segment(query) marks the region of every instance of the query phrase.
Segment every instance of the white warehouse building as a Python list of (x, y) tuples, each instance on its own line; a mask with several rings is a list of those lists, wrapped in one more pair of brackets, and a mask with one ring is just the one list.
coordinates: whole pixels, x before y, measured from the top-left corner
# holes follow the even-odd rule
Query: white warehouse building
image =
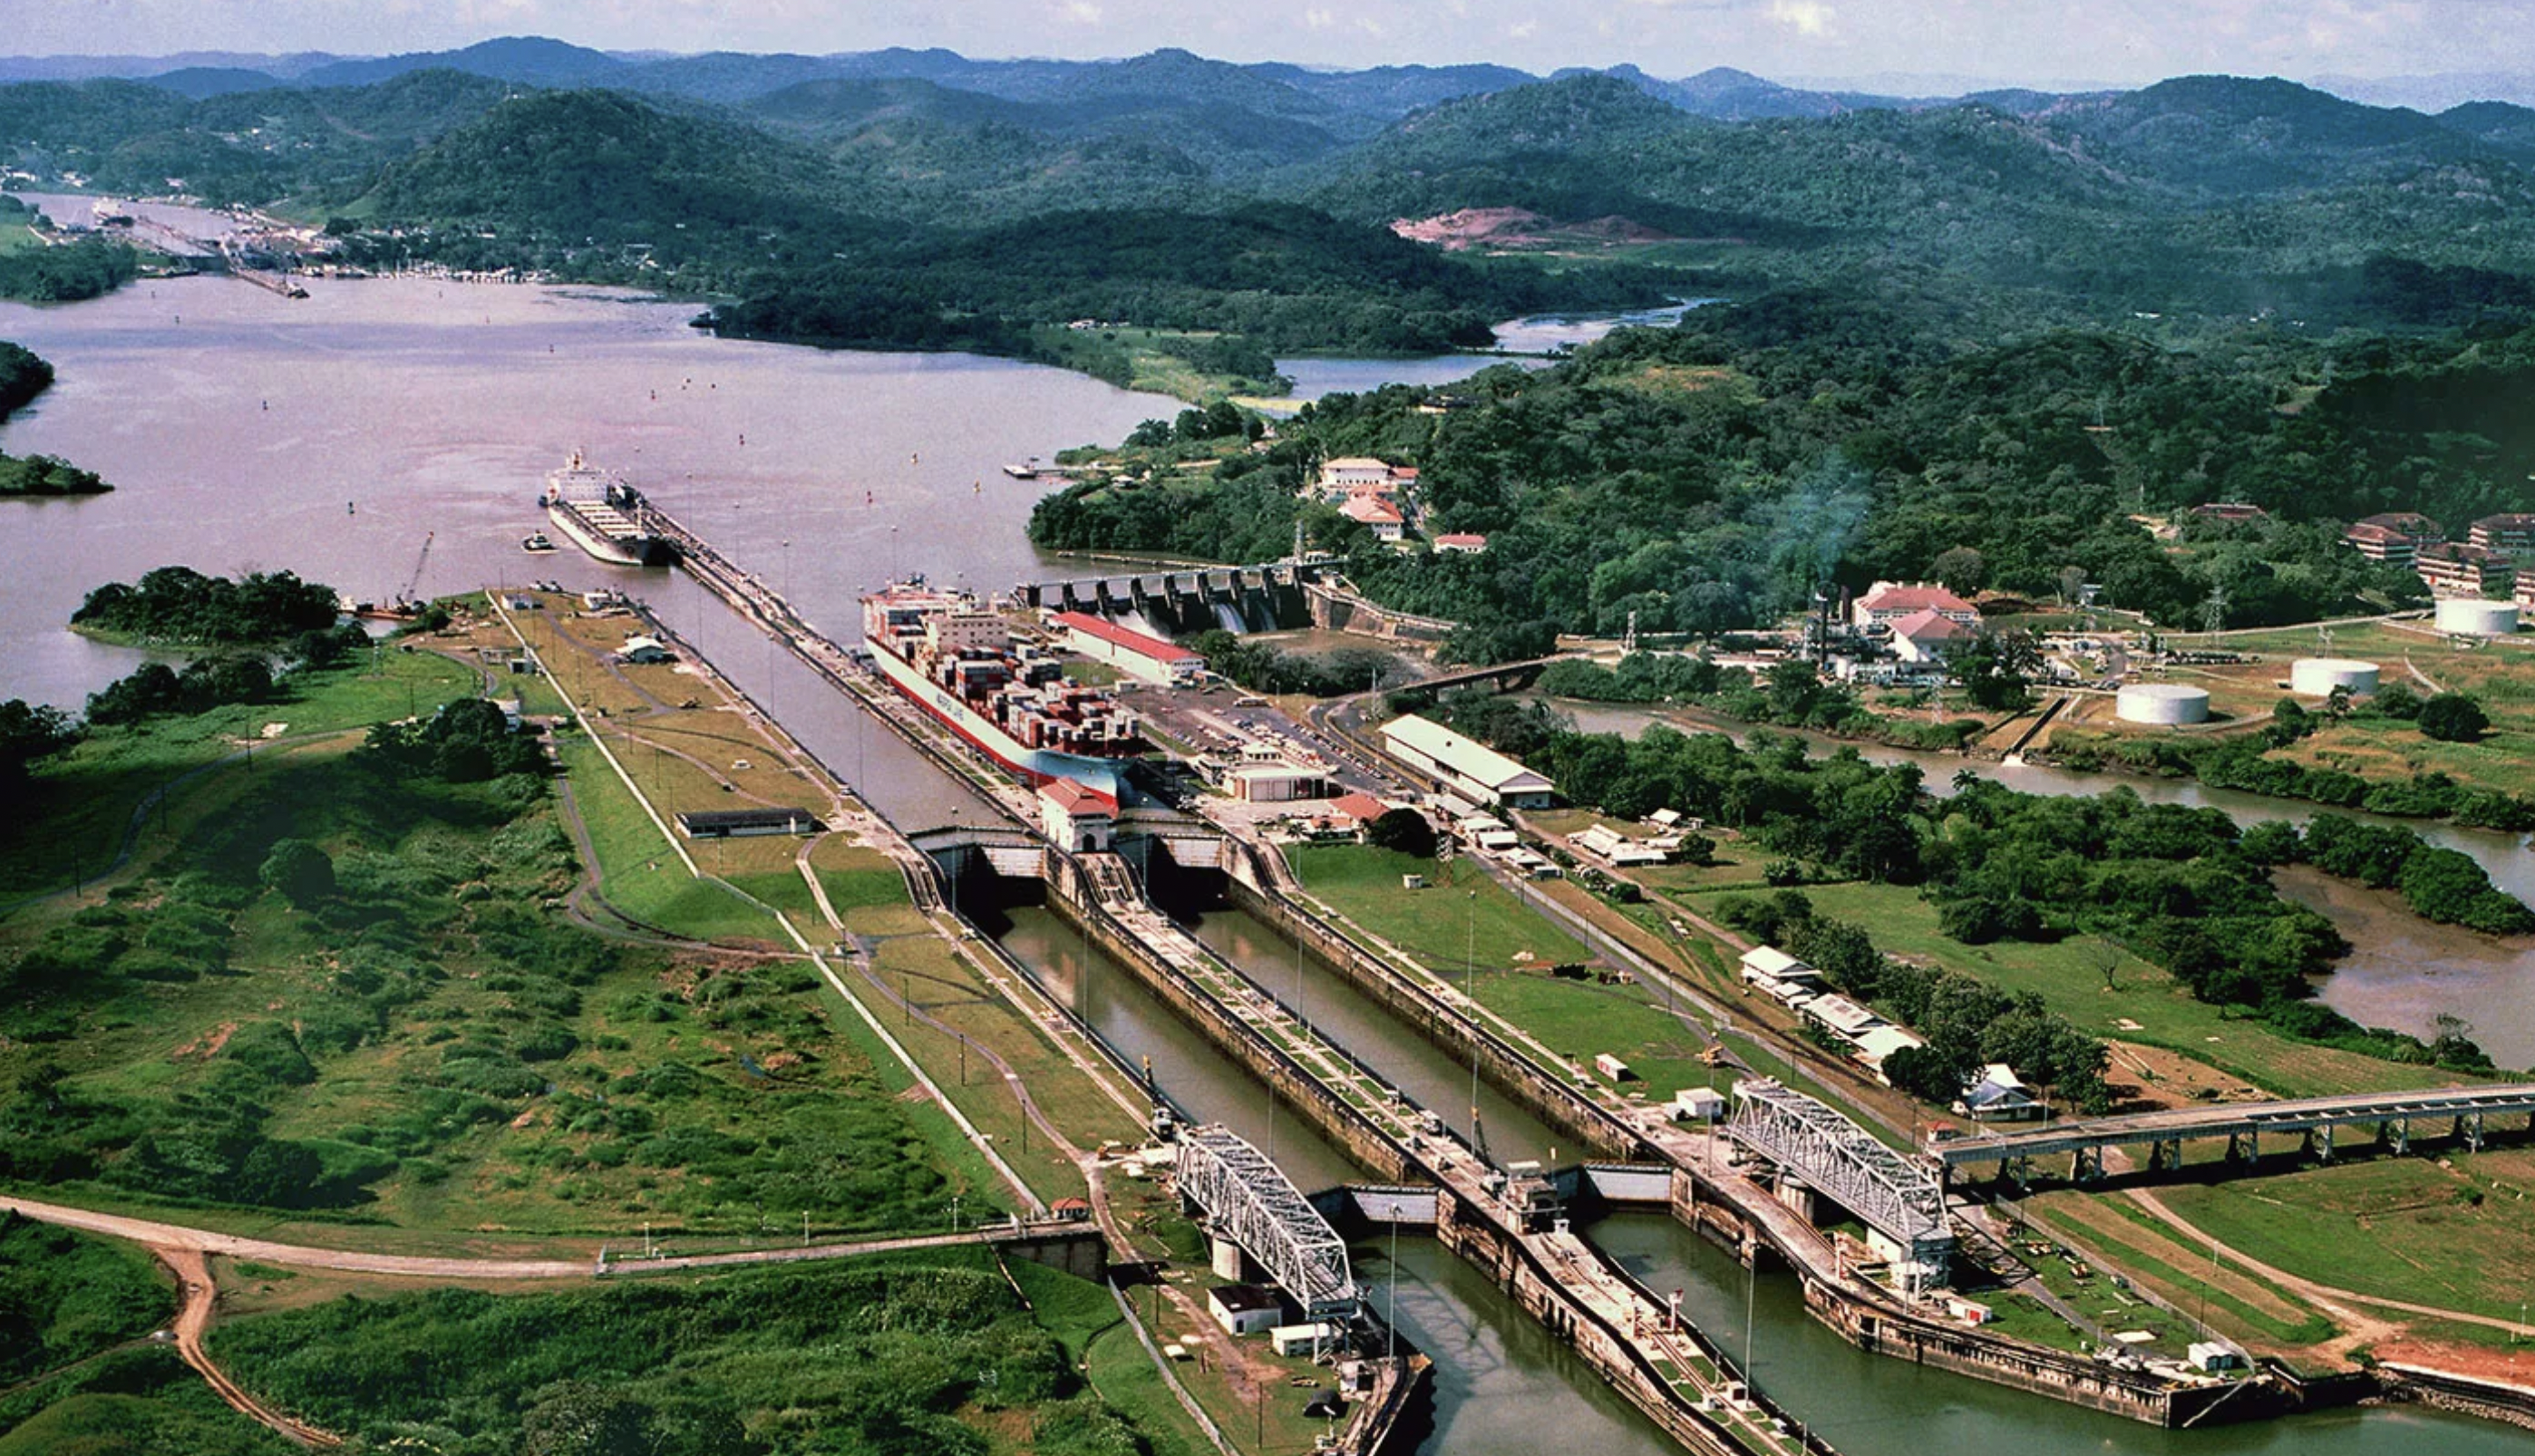
[(1386, 723), (1380, 728), (1388, 754), (1456, 792), (1516, 809), (1548, 808), (1555, 790), (1552, 781), (1512, 758), (1419, 715), (1410, 714)]

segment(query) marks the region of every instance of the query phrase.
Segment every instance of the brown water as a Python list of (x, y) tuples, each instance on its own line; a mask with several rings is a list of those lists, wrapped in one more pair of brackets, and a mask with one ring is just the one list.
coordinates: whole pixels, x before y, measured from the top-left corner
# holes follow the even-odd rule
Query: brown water
[(587, 291), (412, 280), (311, 281), (312, 297), (294, 302), (233, 280), (194, 278), (134, 286), (100, 301), (49, 309), (0, 303), (0, 334), (51, 359), (61, 376), (52, 391), (0, 431), (0, 450), (65, 455), (120, 487), (102, 498), (14, 503), (0, 553), (11, 587), (0, 595), (0, 692), (70, 704), (128, 667), (132, 654), (94, 647), (62, 629), (88, 589), (170, 562), (218, 573), (286, 568), (367, 598), (392, 598), (412, 576), (427, 532), (433, 541), (418, 583), (428, 593), (546, 576), (574, 587), (612, 583), (654, 599), (687, 626), (688, 593), (665, 573), (605, 567), (570, 550), (529, 557), (518, 543), (545, 523), (534, 501), (546, 475), (575, 448), (618, 471), (740, 560), (789, 591), (823, 629), (858, 635), (855, 592), (912, 571), (999, 589), (1038, 571), (1020, 526), (1045, 484), (1011, 481), (1001, 463), (1124, 432), (1178, 405), (1054, 370), (965, 356), (854, 354), (715, 339), (688, 327), (696, 307)]

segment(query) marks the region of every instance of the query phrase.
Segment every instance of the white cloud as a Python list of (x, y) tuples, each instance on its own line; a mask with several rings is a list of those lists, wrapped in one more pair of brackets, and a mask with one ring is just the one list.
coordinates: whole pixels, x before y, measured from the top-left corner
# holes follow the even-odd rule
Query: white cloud
[(1336, 24), (1335, 16), (1328, 9), (1315, 8), (1304, 11), (1302, 21), (1307, 29), (1314, 30), (1327, 30)]
[(1769, 19), (1806, 36), (1824, 36), (1830, 32), (1834, 17), (1830, 6), (1820, 0), (1771, 0), (1768, 12)]
[(1507, 27), (1506, 33), (1510, 38), (1519, 41), (1532, 37), (1539, 30), (1539, 22), (1535, 19), (1527, 19), (1521, 22)]
[(1080, 26), (1095, 26), (1101, 23), (1104, 15), (1101, 6), (1092, 0), (1067, 0), (1060, 12), (1063, 19), (1069, 23)]

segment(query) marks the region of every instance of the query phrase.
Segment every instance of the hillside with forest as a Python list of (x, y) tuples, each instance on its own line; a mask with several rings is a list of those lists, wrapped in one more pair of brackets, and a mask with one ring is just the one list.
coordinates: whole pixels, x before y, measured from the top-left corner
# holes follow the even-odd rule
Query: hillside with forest
[[(1178, 444), (1042, 501), (1031, 527), (1039, 545), (1243, 561), (1278, 555), (1299, 516), (1318, 547), (1344, 553), (1357, 585), (1382, 604), (1468, 623), (1462, 656), (1517, 655), (1557, 633), (1671, 632), (1709, 635), (1760, 625), (1802, 606), (1814, 589), (1931, 577), (2048, 604), (2096, 588), (2101, 602), (2169, 629), (2198, 628), (2214, 591), (2231, 626), (2276, 625), (2417, 604), (2427, 592), (2408, 571), (2374, 566), (2339, 542), (2340, 522), (2379, 511), (2420, 510), (2448, 522), (2526, 506), (2535, 438), (2505, 401), (2535, 388), (2535, 329), (2488, 337), (2359, 338), (2324, 346), (2285, 330), (2253, 330), (2181, 347), (2140, 331), (2064, 329), (1994, 343), (1960, 338), (1961, 314), (1938, 295), (1800, 288), (1692, 312), (1673, 330), (1624, 332), (1538, 374), (1499, 367), (1446, 393), (1400, 387), (1310, 405), (1263, 452), (1230, 455), (1200, 485), (1168, 464)], [(1364, 454), (1419, 468), (1426, 531), (1485, 534), (1484, 556), (1393, 551), (1329, 507), (1297, 499), (1318, 460)], [(2263, 517), (2235, 523), (2189, 516), (2190, 507), (2222, 501), (2259, 505)]]

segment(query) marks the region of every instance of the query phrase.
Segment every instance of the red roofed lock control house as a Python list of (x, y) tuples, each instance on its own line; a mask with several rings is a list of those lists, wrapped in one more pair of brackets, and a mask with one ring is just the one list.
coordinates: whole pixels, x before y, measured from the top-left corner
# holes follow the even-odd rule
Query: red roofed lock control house
[(1932, 613), (1967, 627), (1977, 628), (1980, 618), (1975, 606), (1944, 587), (1933, 583), (1901, 583), (1880, 580), (1852, 603), (1852, 620), (1857, 627), (1890, 626), (1920, 613)]
[(1049, 838), (1071, 852), (1099, 853), (1110, 851), (1119, 800), (1069, 778), (1057, 778), (1042, 786), (1038, 795), (1043, 827)]
[(1340, 509), (1340, 514), (1371, 528), (1378, 538), (1388, 542), (1398, 542), (1404, 534), (1404, 517), (1395, 507), (1376, 496), (1365, 494), (1350, 495)]
[(1978, 637), (1978, 629), (1931, 610), (1923, 610), (1893, 622), (1891, 643), (1897, 657), (1906, 664), (1936, 664)]
[(2363, 518), (2347, 528), (2342, 539), (2372, 561), (2410, 564), (2423, 546), (2443, 542), (2446, 534), (2437, 521), (2416, 512), (2383, 513)]
[(1201, 655), (1162, 639), (1128, 629), (1084, 612), (1058, 613), (1053, 622), (1067, 631), (1069, 645), (1083, 656), (1115, 666), (1135, 677), (1152, 682), (1176, 685), (1192, 682), (1206, 670)]

